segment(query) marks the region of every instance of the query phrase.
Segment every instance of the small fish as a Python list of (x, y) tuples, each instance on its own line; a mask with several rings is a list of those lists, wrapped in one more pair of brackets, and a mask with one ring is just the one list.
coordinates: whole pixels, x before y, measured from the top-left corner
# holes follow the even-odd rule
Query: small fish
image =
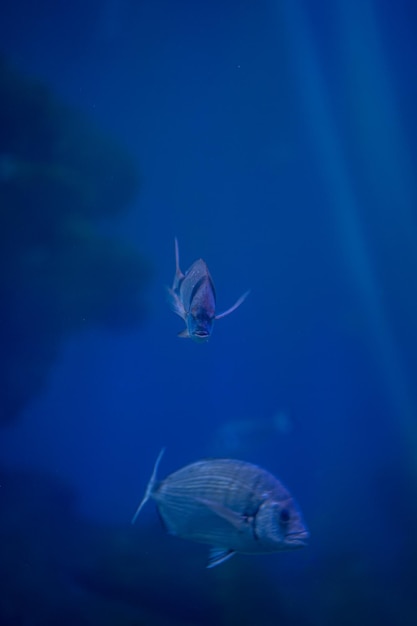
[(232, 459), (216, 459), (202, 460), (186, 466), (171, 474), (162, 481), (157, 481), (157, 470), (164, 450), (160, 451), (144, 496), (132, 520), (133, 525), (145, 503), (151, 498), (155, 501), (163, 523), (169, 533), (187, 539), (212, 545), (207, 568), (213, 567), (225, 561), (237, 552), (250, 554), (274, 552), (299, 548), (305, 545), (309, 535), (296, 504), (287, 490), (272, 474), (254, 464)]
[(184, 275), (179, 266), (179, 251), (178, 242), (175, 237), (175, 250), (176, 270), (172, 288), (168, 289), (169, 297), (172, 308), (186, 323), (186, 329), (179, 333), (179, 337), (191, 338), (198, 342), (205, 342), (211, 334), (214, 320), (222, 318), (231, 313), (241, 305), (250, 291), (245, 292), (234, 305), (221, 314), (215, 314), (216, 300), (215, 288), (207, 266), (203, 259), (199, 259), (193, 263)]

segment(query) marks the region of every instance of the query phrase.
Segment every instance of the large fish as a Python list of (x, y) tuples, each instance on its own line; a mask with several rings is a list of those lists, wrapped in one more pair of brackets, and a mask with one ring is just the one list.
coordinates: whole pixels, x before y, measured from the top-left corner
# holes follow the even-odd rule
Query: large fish
[(186, 329), (179, 333), (179, 337), (189, 337), (198, 342), (206, 341), (211, 333), (214, 320), (219, 319), (228, 315), (238, 308), (246, 298), (249, 292), (244, 293), (233, 306), (220, 314), (215, 314), (216, 298), (214, 285), (206, 263), (203, 259), (197, 259), (185, 273), (180, 270), (178, 242), (175, 238), (175, 250), (176, 270), (172, 288), (168, 289), (170, 302), (173, 309), (186, 323)]
[(164, 525), (169, 533), (187, 539), (211, 545), (208, 567), (213, 567), (225, 561), (235, 553), (268, 553), (299, 548), (306, 544), (308, 533), (293, 498), (279, 480), (262, 468), (246, 462), (229, 459), (202, 460), (186, 466), (161, 481), (157, 481), (157, 469), (164, 450), (161, 450), (144, 496), (132, 520), (133, 525), (145, 503), (151, 498), (155, 501)]

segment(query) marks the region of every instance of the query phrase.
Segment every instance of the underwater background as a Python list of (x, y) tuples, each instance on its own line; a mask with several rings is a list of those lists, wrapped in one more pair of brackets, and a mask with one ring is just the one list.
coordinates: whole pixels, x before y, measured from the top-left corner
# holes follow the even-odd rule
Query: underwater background
[[(363, 624), (413, 626), (417, 621), (417, 6), (410, 0), (216, 0), (196, 2), (181, 0), (18, 0), (0, 5), (0, 344), (0, 625), (204, 625), (315, 626)], [(308, 546), (296, 552), (254, 556), (240, 555), (212, 570), (205, 569), (208, 547), (168, 536), (160, 525), (154, 504), (148, 503), (134, 527), (130, 524), (162, 445), (167, 447), (159, 471), (161, 477), (197, 459), (219, 455), (257, 463), (281, 479), (297, 500), (311, 535)], [(176, 337), (184, 323), (169, 310), (165, 289), (174, 279), (174, 236), (179, 240), (182, 270), (202, 256), (215, 282), (219, 312), (227, 308), (248, 288), (251, 294), (237, 311), (216, 323), (211, 339), (204, 346)]]

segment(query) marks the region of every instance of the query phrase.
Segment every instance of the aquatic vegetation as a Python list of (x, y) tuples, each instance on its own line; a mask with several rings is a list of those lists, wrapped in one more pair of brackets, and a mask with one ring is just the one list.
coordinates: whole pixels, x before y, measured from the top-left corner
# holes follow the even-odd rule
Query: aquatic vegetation
[(122, 146), (98, 130), (85, 116), (62, 103), (44, 86), (19, 75), (0, 59), (0, 229), (0, 294), (2, 305), (0, 379), (0, 422), (6, 423), (14, 419), (41, 388), (64, 335), (98, 323), (108, 327), (136, 325), (142, 317), (143, 305), (140, 298), (148, 271), (142, 258), (124, 242), (100, 234), (96, 220), (116, 217), (125, 211), (137, 193), (138, 177), (134, 161)]

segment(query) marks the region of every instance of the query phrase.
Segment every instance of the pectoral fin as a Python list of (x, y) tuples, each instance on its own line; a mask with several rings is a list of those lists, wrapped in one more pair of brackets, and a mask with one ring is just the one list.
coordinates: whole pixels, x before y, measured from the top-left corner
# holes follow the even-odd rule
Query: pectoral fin
[(189, 338), (191, 337), (189, 333), (187, 328), (180, 332), (179, 332), (177, 336), (181, 338)]
[(212, 547), (209, 553), (209, 557), (207, 565), (207, 568), (212, 568), (224, 562), (230, 558), (235, 554), (235, 551), (231, 549), (227, 549), (215, 547)]
[(249, 295), (250, 291), (249, 290), (243, 294), (235, 303), (234, 305), (225, 311), (220, 314), (216, 315), (215, 318), (217, 320), (222, 318), (228, 315), (237, 309), (244, 301), (247, 297)]
[(179, 297), (173, 289), (167, 287), (168, 300), (173, 311), (183, 319), (185, 320), (186, 316), (186, 312), (183, 304)]
[(208, 507), (211, 511), (231, 524), (239, 531), (242, 529), (242, 525), (243, 521), (242, 517), (237, 513), (229, 508), (217, 503), (207, 499), (201, 498), (195, 498), (201, 503)]

